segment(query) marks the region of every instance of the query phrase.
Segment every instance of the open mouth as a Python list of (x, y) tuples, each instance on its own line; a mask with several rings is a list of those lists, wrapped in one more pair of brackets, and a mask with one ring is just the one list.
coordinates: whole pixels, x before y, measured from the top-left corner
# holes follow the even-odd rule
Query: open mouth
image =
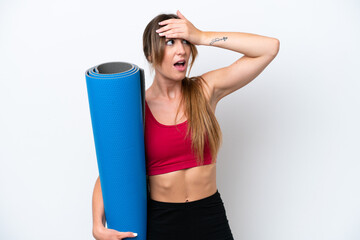
[(177, 71), (183, 72), (186, 71), (186, 61), (184, 60), (180, 60), (178, 61), (174, 64), (174, 68), (178, 70)]
[(183, 67), (185, 66), (185, 61), (179, 61), (175, 63), (174, 66), (178, 66)]

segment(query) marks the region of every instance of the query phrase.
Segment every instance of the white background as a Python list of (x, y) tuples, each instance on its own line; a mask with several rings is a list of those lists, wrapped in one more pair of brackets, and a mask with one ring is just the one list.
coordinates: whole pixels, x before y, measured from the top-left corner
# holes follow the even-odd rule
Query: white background
[[(175, 13), (178, 8), (197, 28), (206, 31), (239, 31), (274, 37), (280, 40), (280, 51), (274, 61), (251, 83), (221, 100), (217, 107), (216, 114), (224, 135), (224, 141), (218, 157), (217, 170), (218, 189), (223, 199), (234, 238), (241, 240), (360, 240), (360, 126), (360, 79), (358, 73), (360, 65), (360, 3), (356, 0), (313, 0), (193, 1), (148, 1), (144, 2), (118, 1), (12, 1), (0, 0), (0, 239), (92, 239), (92, 225), (91, 200), (94, 184), (98, 174), (85, 81), (85, 71), (98, 64), (111, 61), (123, 61), (135, 63), (146, 70), (146, 89), (152, 84), (152, 77), (142, 52), (142, 33), (147, 23), (159, 13)], [(215, 47), (199, 46), (199, 56), (190, 75), (196, 75), (230, 64), (243, 55)]]

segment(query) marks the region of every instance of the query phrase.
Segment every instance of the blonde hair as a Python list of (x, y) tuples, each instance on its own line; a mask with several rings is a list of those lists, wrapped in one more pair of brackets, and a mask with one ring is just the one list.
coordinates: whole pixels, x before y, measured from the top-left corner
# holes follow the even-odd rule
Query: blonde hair
[[(200, 76), (190, 78), (186, 77), (181, 81), (181, 98), (179, 107), (177, 110), (175, 120), (179, 112), (180, 107), (184, 105), (184, 113), (187, 118), (188, 124), (187, 132), (185, 137), (187, 137), (191, 130), (191, 147), (197, 158), (197, 165), (203, 165), (204, 161), (204, 148), (207, 140), (209, 145), (213, 164), (215, 161), (222, 142), (222, 134), (220, 126), (210, 105), (206, 98), (203, 85), (208, 83)], [(161, 27), (158, 22), (173, 18), (180, 19), (176, 14), (160, 14), (151, 20), (146, 27), (143, 34), (143, 48), (144, 54), (149, 63), (153, 66), (161, 65), (164, 56), (165, 38), (158, 35), (155, 30)], [(190, 71), (198, 53), (195, 44), (189, 43), (191, 51)]]

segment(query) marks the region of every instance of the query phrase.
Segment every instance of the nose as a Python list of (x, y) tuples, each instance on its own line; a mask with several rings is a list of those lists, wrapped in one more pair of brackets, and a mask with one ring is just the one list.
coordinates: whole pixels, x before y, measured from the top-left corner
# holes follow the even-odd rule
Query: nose
[(185, 54), (185, 48), (182, 40), (178, 39), (177, 38), (177, 43), (176, 52), (178, 55), (182, 55)]

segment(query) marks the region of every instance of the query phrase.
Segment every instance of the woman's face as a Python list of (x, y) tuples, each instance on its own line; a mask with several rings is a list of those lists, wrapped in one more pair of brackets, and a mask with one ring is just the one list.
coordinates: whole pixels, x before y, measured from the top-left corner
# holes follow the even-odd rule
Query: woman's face
[(165, 41), (164, 55), (163, 60), (161, 66), (155, 67), (156, 73), (161, 75), (166, 78), (173, 80), (181, 80), (185, 78), (189, 59), (190, 57), (191, 51), (189, 43), (185, 40), (181, 39), (170, 39), (166, 38)]

